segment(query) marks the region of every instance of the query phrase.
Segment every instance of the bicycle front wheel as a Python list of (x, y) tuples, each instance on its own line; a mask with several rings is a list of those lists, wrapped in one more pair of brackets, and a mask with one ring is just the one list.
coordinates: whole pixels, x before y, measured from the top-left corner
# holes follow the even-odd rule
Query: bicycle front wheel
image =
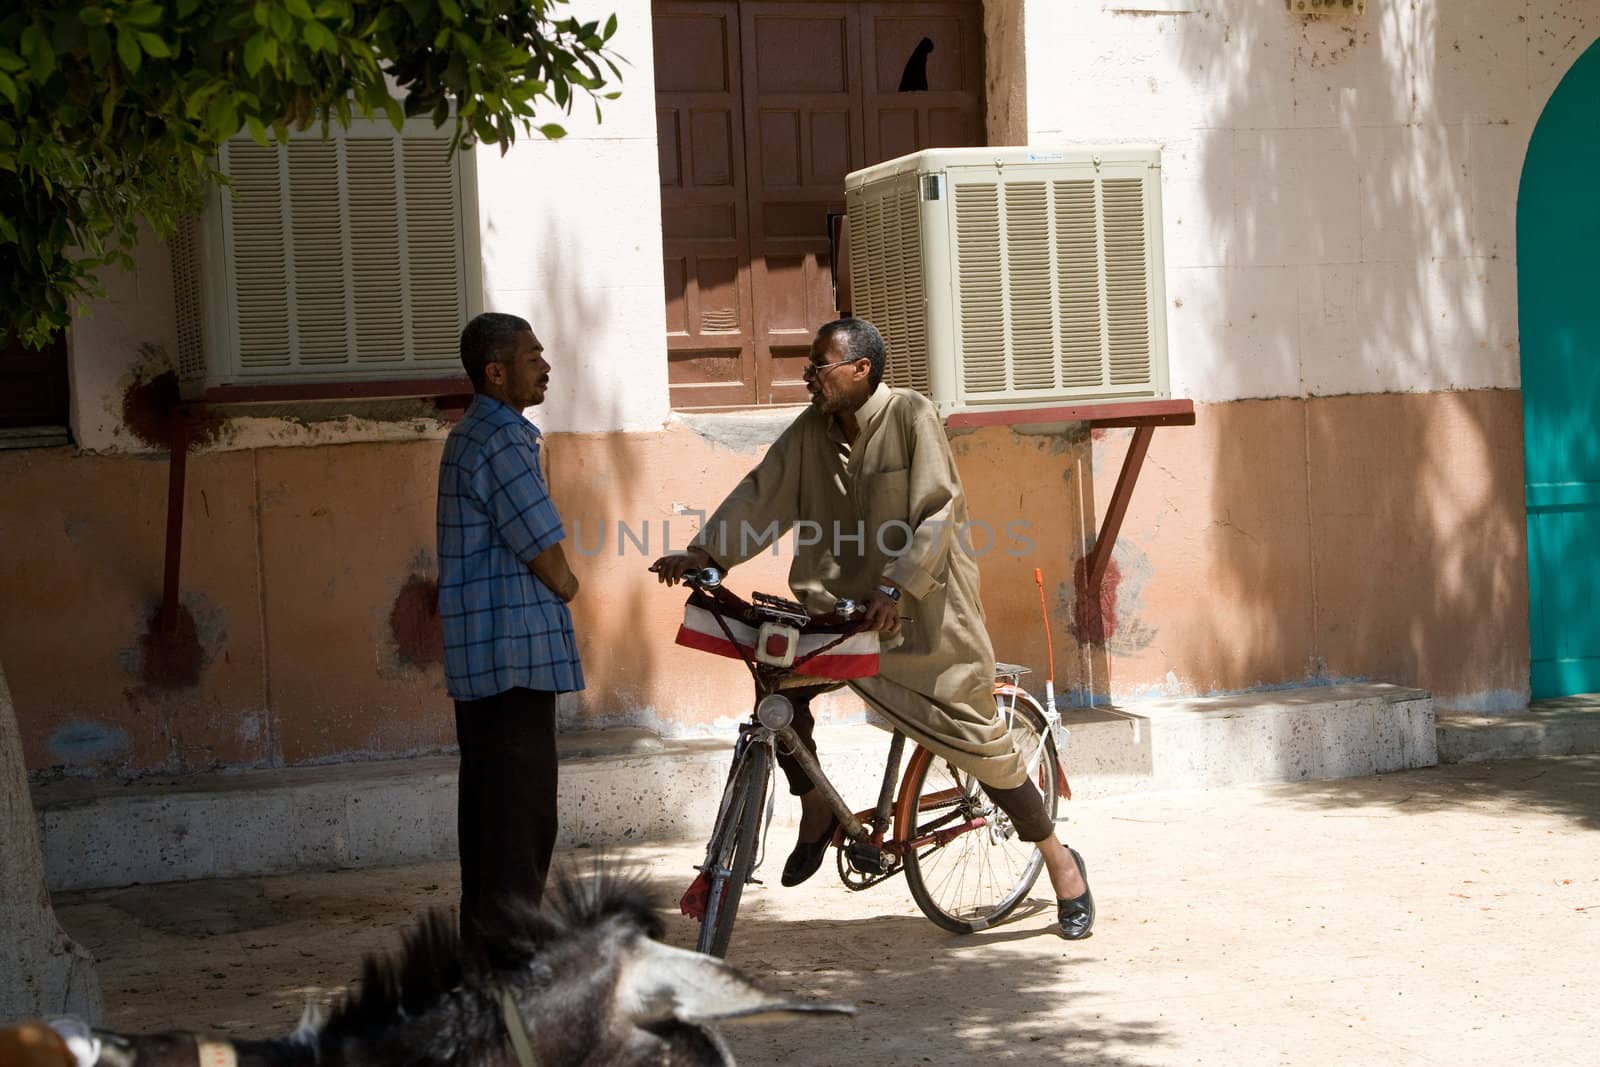
[[(975, 778), (919, 746), (908, 765), (898, 822), (903, 821), (902, 841), (916, 845), (906, 848), (904, 860), (908, 886), (919, 908), (936, 924), (955, 933), (972, 933), (1003, 921), (1027, 895), (1043, 867), (1043, 858), (1034, 844), (1020, 839), (1009, 818), (993, 803)], [(1032, 697), (1019, 689), (1003, 694), (1001, 710), (1033, 783), (1040, 789), (1047, 814), (1054, 820), (1059, 804), (1057, 754), (1042, 711)]]
[(768, 749), (762, 745), (752, 745), (746, 750), (728, 787), (728, 801), (708, 852), (710, 893), (697, 944), (697, 950), (720, 958), (726, 955), (744, 886), (751, 878), (757, 857), (761, 821), (765, 806), (771, 759)]

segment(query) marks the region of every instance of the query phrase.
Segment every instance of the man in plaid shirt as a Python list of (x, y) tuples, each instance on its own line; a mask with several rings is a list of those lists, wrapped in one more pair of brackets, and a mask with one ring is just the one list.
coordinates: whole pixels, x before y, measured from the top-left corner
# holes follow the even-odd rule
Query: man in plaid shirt
[(447, 689), (454, 702), (461, 757), (458, 814), (462, 882), (461, 923), (468, 938), (494, 923), (504, 904), (515, 899), (536, 903), (541, 898), (557, 832), (555, 694), (581, 690), (584, 684), (568, 602), (578, 593), (578, 583), (563, 554), (564, 529), (539, 467), (540, 433), (521, 412), (544, 401), (550, 367), (528, 322), (516, 316), (488, 312), (472, 319), (461, 335), (461, 360), (477, 394), (446, 441), (440, 467), (437, 520), (440, 616), (443, 624)]

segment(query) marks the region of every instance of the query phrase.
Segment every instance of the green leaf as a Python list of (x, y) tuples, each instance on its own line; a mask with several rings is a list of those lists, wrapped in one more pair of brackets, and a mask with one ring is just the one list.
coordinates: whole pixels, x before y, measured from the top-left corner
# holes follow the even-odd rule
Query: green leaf
[(10, 75), (0, 72), (0, 95), (4, 95), (14, 107), (18, 104), (18, 90), (15, 82)]
[(28, 58), (32, 76), (35, 81), (44, 82), (54, 70), (56, 61), (54, 49), (37, 26), (30, 23), (22, 32), (20, 43), (22, 51)]
[(243, 54), (243, 62), (246, 72), (252, 77), (257, 74), (265, 62), (267, 45), (270, 39), (263, 33), (255, 33), (246, 41)]
[(231, 95), (226, 92), (221, 92), (213, 98), (207, 110), (205, 122), (207, 131), (213, 142), (219, 145), (238, 132), (240, 125)]
[(313, 21), (315, 17), (307, 0), (283, 0), (285, 8), (291, 14), (302, 20)]
[(78, 16), (81, 22), (88, 26), (104, 25), (109, 19), (105, 10), (98, 6), (90, 6), (80, 9)]
[(262, 147), (269, 147), (270, 144), (265, 126), (260, 119), (253, 115), (246, 116), (246, 125), (252, 138)]
[(0, 71), (15, 73), (25, 68), (27, 64), (17, 53), (6, 47), (0, 45)]
[(133, 32), (119, 29), (116, 40), (116, 49), (120, 60), (130, 73), (138, 73), (142, 60), (142, 53)]
[(110, 34), (104, 27), (96, 27), (89, 30), (88, 40), (91, 64), (97, 73), (104, 70), (111, 62), (113, 53), (112, 40)]
[(159, 3), (138, 3), (123, 9), (117, 22), (139, 27), (147, 27), (158, 25), (162, 19), (163, 9)]
[(306, 43), (315, 51), (336, 52), (338, 43), (333, 33), (321, 23), (316, 21), (311, 21), (304, 24), (302, 31), (302, 36)]
[(399, 101), (385, 93), (384, 108), (393, 127), (397, 133), (403, 130), (405, 120), (405, 113)]
[(178, 0), (177, 7), (177, 13), (180, 19), (184, 19), (194, 12), (198, 4), (198, 0)]
[(461, 23), (463, 19), (463, 13), (461, 7), (453, 0), (437, 0), (438, 6), (449, 21), (453, 23)]
[(547, 139), (554, 140), (558, 140), (566, 136), (566, 130), (561, 125), (553, 123), (547, 123), (537, 127), (538, 132)]
[(616, 14), (613, 13), (606, 22), (603, 34), (603, 38), (608, 41), (615, 33), (618, 27), (618, 20)]
[(173, 53), (168, 44), (163, 38), (155, 34), (147, 32), (140, 32), (137, 36), (142, 49), (146, 54), (156, 58), (171, 58)]

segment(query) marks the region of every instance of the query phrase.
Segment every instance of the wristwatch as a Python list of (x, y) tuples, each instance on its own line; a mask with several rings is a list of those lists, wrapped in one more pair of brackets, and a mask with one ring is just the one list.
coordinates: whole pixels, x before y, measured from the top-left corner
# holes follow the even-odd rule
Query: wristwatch
[(901, 590), (895, 586), (886, 583), (875, 586), (875, 591), (883, 594), (892, 600), (898, 602), (901, 596)]

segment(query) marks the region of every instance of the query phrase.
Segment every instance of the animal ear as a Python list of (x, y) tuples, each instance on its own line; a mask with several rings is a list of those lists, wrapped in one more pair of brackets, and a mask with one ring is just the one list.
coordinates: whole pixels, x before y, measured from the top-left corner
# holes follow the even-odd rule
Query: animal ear
[(674, 1019), (689, 1022), (753, 1017), (776, 1013), (818, 1013), (855, 1014), (855, 1009), (849, 1005), (807, 1002), (765, 992), (720, 959), (641, 938), (636, 941), (623, 968), (616, 993), (616, 1003), (622, 1014), (637, 1026), (643, 1027)]

